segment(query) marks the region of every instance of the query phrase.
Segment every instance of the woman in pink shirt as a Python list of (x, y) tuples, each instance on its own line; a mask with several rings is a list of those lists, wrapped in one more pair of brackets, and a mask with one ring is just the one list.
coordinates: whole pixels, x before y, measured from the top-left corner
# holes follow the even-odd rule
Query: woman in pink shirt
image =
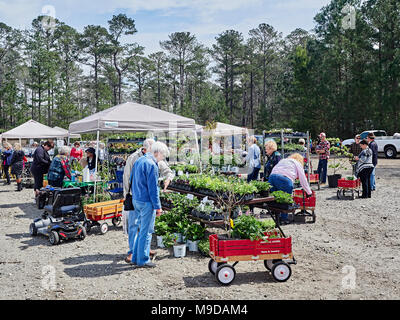
[[(312, 191), (306, 177), (304, 170), (304, 158), (300, 154), (296, 153), (287, 158), (282, 160), (273, 168), (268, 180), (271, 185), (271, 192), (280, 190), (292, 194), (295, 180), (299, 178), (302, 188), (304, 189), (308, 196), (312, 196)], [(281, 222), (288, 222), (288, 214), (281, 213)]]

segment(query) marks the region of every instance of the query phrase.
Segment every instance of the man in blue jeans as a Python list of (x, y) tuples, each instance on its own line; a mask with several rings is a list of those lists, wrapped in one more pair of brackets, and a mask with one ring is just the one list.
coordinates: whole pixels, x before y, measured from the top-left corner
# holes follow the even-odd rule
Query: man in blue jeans
[(320, 138), (320, 142), (316, 147), (316, 153), (319, 155), (318, 170), (319, 179), (322, 185), (326, 183), (327, 173), (328, 160), (330, 155), (330, 144), (326, 139), (326, 134), (322, 132), (319, 136)]
[(129, 245), (131, 254), (127, 258), (131, 260), (131, 263), (140, 267), (155, 267), (155, 264), (150, 261), (150, 249), (152, 234), (154, 230), (155, 217), (161, 215), (162, 211), (159, 196), (158, 180), (159, 174), (158, 162), (163, 161), (169, 154), (168, 148), (164, 143), (156, 142), (151, 146), (151, 152), (148, 152), (143, 156), (138, 159), (133, 167), (131, 176), (132, 180), (132, 197), (133, 205), (135, 209), (129, 218)]

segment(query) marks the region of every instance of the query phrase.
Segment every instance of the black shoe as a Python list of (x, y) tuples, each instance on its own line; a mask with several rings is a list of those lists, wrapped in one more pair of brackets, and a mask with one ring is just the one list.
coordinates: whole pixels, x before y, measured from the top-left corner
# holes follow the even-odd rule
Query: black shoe
[(147, 268), (152, 268), (156, 267), (156, 264), (151, 262), (149, 262), (140, 267)]

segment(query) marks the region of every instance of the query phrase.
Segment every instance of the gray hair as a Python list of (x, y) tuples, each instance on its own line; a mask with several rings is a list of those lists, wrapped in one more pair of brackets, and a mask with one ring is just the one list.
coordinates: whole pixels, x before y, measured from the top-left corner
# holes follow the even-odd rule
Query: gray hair
[(170, 153), (168, 148), (167, 145), (161, 142), (154, 142), (152, 146), (151, 147), (151, 152), (154, 156), (155, 153), (161, 153), (164, 157), (168, 157)]
[(58, 154), (63, 155), (69, 156), (70, 154), (70, 148), (67, 146), (61, 146), (58, 151)]
[(152, 146), (155, 142), (155, 140), (153, 139), (147, 139), (143, 142), (143, 146), (146, 150), (147, 151), (151, 151), (152, 147)]

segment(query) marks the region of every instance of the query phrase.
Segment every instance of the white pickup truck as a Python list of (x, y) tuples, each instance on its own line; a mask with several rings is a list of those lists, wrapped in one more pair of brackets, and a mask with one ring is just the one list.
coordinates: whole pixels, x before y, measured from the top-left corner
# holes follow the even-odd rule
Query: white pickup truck
[(378, 147), (378, 153), (383, 152), (386, 158), (395, 158), (397, 157), (397, 153), (400, 153), (400, 133), (396, 133), (392, 136), (376, 136), (375, 141), (377, 143)]

